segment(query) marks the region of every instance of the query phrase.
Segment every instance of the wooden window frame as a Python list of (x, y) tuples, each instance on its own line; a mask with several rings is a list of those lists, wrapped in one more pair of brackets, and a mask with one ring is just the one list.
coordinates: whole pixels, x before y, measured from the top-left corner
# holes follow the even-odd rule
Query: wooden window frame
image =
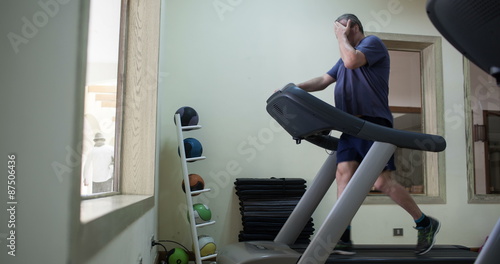
[[(116, 172), (120, 179), (120, 193), (116, 195), (85, 200), (81, 198), (80, 192), (74, 194), (75, 200), (79, 200), (80, 209), (72, 228), (72, 235), (71, 254), (77, 263), (85, 263), (136, 220), (142, 217), (155, 207), (155, 181), (157, 177), (158, 166), (156, 162), (158, 155), (156, 138), (157, 130), (157, 99), (160, 21), (160, 0), (145, 1), (137, 0), (122, 0), (122, 10), (126, 10), (126, 33), (124, 38), (127, 44), (121, 46), (125, 54), (125, 60), (118, 66), (123, 68), (123, 75), (119, 77), (124, 82), (124, 90), (117, 99), (117, 108), (121, 114), (116, 116), (122, 124), (121, 129), (116, 132), (116, 137), (120, 137), (119, 158)], [(81, 42), (86, 43), (90, 0), (81, 2), (82, 17), (81, 21), (82, 29), (80, 35)], [(83, 70), (86, 63), (86, 44), (81, 44), (83, 46), (80, 56)]]

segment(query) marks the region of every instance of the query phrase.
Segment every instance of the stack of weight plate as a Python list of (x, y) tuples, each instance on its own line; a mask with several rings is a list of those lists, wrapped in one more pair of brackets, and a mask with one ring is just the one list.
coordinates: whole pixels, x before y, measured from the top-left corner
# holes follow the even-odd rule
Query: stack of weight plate
[[(239, 241), (243, 241), (268, 240), (272, 242), (306, 190), (306, 180), (298, 178), (238, 178), (235, 182), (236, 193), (240, 201), (240, 212), (242, 216), (243, 229), (239, 235)], [(295, 243), (298, 244), (306, 244), (310, 242), (310, 237), (314, 231), (312, 217), (308, 222)]]

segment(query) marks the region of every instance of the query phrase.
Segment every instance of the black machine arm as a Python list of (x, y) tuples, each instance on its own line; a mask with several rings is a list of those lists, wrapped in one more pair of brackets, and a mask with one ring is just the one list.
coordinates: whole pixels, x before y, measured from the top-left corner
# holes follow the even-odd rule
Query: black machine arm
[(497, 84), (500, 84), (500, 50), (498, 46), (500, 37), (500, 32), (498, 28), (500, 25), (500, 6), (497, 0), (456, 0), (452, 1), (442, 0), (429, 0), (426, 5), (426, 9), (429, 19), (440, 33), (461, 53), (485, 72), (496, 78)]
[(332, 129), (355, 136), (363, 139), (389, 143), (401, 148), (406, 148), (427, 151), (438, 152), (443, 151), (446, 147), (446, 142), (442, 136), (405, 131), (386, 127), (369, 122), (344, 112), (301, 89), (294, 84), (290, 83), (283, 88), (272, 95), (267, 101), (266, 111), (299, 143), (302, 138), (321, 147), (333, 150), (336, 149), (338, 139), (327, 135)]
[(334, 151), (337, 150), (338, 143), (338, 139), (334, 137), (327, 135), (313, 135), (306, 138), (305, 139), (305, 140), (322, 148)]

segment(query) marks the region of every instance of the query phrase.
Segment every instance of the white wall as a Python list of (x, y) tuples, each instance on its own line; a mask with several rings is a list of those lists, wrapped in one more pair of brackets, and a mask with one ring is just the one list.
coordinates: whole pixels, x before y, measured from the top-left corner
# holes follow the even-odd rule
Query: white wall
[[(17, 168), (16, 195), (16, 257), (9, 256), (6, 245), (9, 229), (6, 221), (7, 177), (4, 172), (0, 180), (2, 208), (0, 212), (0, 263), (72, 263), (71, 246), (76, 239), (79, 216), (80, 155), (77, 148), (81, 147), (83, 116), (83, 88), (84, 75), (80, 66), (85, 64), (77, 57), (83, 46), (78, 37), (81, 30), (82, 1), (42, 0), (38, 1), (4, 1), (0, 10), (0, 79), (2, 83), (0, 90), (0, 150), (2, 171), (7, 169), (7, 154), (16, 153)], [(93, 257), (91, 263), (137, 263), (138, 256), (142, 256), (144, 263), (152, 263), (154, 255), (149, 246), (150, 236), (156, 229), (156, 212), (152, 209), (134, 223)], [(13, 36), (19, 43), (12, 45), (7, 36)], [(59, 164), (61, 170), (54, 170), (53, 164)]]
[[(38, 261), (46, 263), (65, 263), (69, 256), (69, 243), (73, 209), (71, 200), (73, 179), (79, 175), (77, 162), (68, 153), (74, 150), (79, 139), (77, 129), (81, 128), (76, 118), (82, 105), (78, 100), (80, 93), (75, 87), (79, 77), (77, 65), (79, 1), (61, 5), (58, 12), (52, 18), (36, 2), (20, 1), (10, 1), (3, 4), (0, 12), (1, 60), (0, 80), (2, 80), (0, 112), (3, 127), (0, 131), (2, 166), (6, 166), (6, 154), (13, 153), (17, 155), (17, 180), (15, 186), (17, 203), (16, 218), (16, 257), (7, 255), (5, 235), (8, 231), (4, 209), (1, 213), (0, 228), (2, 249), (0, 253), (2, 263), (28, 263)], [(66, 164), (66, 160), (70, 163), (68, 167), (71, 171), (58, 176), (51, 165), (55, 162)], [(6, 185), (6, 177), (2, 176), (2, 203), (7, 202)], [(13, 45), (6, 37), (9, 33), (16, 40), (25, 41)]]
[[(201, 174), (213, 191), (200, 200), (208, 204), (217, 223), (200, 231), (205, 234), (212, 235), (220, 246), (236, 241), (241, 225), (238, 202), (233, 185), (235, 178), (256, 177), (300, 177), (311, 181), (326, 156), (325, 151), (307, 144), (295, 145), (288, 134), (275, 125), (265, 110), (266, 100), (272, 92), (290, 82), (300, 82), (320, 75), (330, 69), (339, 57), (338, 47), (333, 32), (333, 20), (344, 12), (356, 13), (364, 24), (366, 31), (439, 36), (427, 17), (424, 0), (404, 1), (333, 1), (277, 0), (227, 1), (164, 0), (160, 68), (161, 146), (159, 224), (159, 236), (163, 239), (173, 239), (190, 246), (189, 230), (185, 215), (185, 199), (180, 187), (182, 181), (173, 116), (176, 109), (187, 104), (198, 111), (203, 129), (189, 134), (202, 142), (207, 159), (189, 165), (192, 172)], [(421, 205), (423, 211), (440, 219), (443, 223), (437, 244), (458, 244), (475, 247), (480, 246), (498, 218), (500, 205), (467, 204), (467, 184), (463, 111), (463, 89), (462, 56), (443, 39), (443, 57), (445, 124), (445, 136), (448, 142), (446, 153), (446, 204), (432, 205)], [(396, 205), (363, 205), (352, 222), (354, 243), (393, 243), (412, 244), (417, 243), (412, 218)], [(313, 217), (318, 228), (335, 200), (336, 193), (332, 190)], [(331, 88), (315, 95), (331, 103), (333, 92)], [(392, 237), (392, 227), (404, 227), (404, 237)]]
[(116, 237), (85, 264), (100, 264), (107, 263), (111, 264), (118, 263), (124, 263), (137, 264), (141, 263), (146, 264), (153, 264), (156, 257), (157, 250), (164, 250), (161, 248), (150, 248), (151, 237), (150, 234), (156, 234), (156, 208), (150, 210), (142, 217), (133, 223), (125, 230)]

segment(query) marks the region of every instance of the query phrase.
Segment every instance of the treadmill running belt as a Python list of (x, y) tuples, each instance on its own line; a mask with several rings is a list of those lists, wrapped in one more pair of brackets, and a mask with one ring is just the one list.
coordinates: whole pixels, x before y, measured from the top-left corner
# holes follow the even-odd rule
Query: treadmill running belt
[[(429, 264), (436, 263), (473, 264), (479, 253), (472, 251), (468, 248), (462, 246), (448, 245), (435, 245), (429, 252), (422, 256), (415, 255), (414, 252), (415, 245), (354, 245), (353, 250), (357, 253), (351, 256), (337, 255), (330, 255), (326, 263), (338, 263), (342, 264), (347, 263), (423, 263)], [(297, 245), (297, 244), (291, 247), (299, 252), (304, 252), (306, 245)]]

